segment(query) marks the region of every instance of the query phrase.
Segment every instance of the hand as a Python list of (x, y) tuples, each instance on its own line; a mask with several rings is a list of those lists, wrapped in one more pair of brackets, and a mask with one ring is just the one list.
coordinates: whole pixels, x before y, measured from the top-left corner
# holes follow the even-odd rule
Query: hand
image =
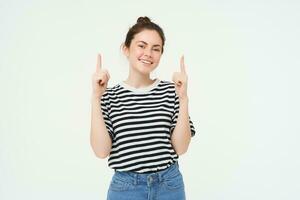
[(184, 61), (184, 57), (182, 56), (180, 60), (180, 72), (177, 72), (173, 73), (173, 77), (172, 79), (175, 84), (175, 88), (176, 92), (179, 97), (179, 99), (187, 99), (187, 81), (188, 79), (185, 67)]
[(101, 97), (105, 91), (107, 87), (108, 82), (110, 78), (110, 76), (107, 70), (106, 69), (102, 69), (102, 63), (101, 56), (99, 53), (97, 56), (96, 72), (93, 74), (92, 79), (93, 91), (93, 95), (97, 97)]

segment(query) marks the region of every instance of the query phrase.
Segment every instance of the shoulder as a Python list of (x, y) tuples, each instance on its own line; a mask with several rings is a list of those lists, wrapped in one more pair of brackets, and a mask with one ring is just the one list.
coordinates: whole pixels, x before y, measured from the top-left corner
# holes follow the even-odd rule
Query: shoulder
[(118, 93), (119, 93), (120, 89), (121, 89), (120, 84), (117, 84), (113, 86), (108, 86), (102, 96), (102, 97), (104, 100), (108, 100), (110, 98), (114, 96)]
[(166, 90), (166, 92), (171, 93), (175, 93), (175, 83), (171, 81), (165, 80), (161, 80), (159, 86), (160, 89), (162, 90)]
[(104, 92), (109, 93), (113, 93), (118, 92), (121, 88), (120, 84), (116, 84), (113, 86), (107, 87), (106, 91)]
[(161, 85), (166, 85), (170, 86), (174, 85), (174, 82), (167, 80), (160, 80)]
[(161, 80), (161, 88), (164, 88), (161, 90), (165, 90), (165, 92), (172, 96), (172, 98), (173, 96), (176, 103), (178, 100), (178, 96), (176, 92), (175, 85), (175, 83), (171, 81), (165, 80)]
[(174, 82), (166, 80), (161, 80), (159, 86), (160, 84), (160, 87), (168, 88), (172, 88), (175, 89), (175, 85)]

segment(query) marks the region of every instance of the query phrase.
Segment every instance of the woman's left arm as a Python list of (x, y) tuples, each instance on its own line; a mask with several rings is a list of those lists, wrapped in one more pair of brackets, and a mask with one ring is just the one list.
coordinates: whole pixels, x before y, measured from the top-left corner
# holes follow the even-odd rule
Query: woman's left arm
[(173, 81), (175, 84), (175, 89), (177, 94), (179, 98), (179, 111), (177, 120), (176, 125), (172, 133), (171, 140), (173, 147), (178, 155), (184, 154), (187, 150), (191, 139), (191, 129), (189, 119), (188, 105), (187, 84), (187, 80), (188, 80), (184, 62), (184, 57), (182, 56), (180, 60), (180, 72), (175, 72), (173, 75)]

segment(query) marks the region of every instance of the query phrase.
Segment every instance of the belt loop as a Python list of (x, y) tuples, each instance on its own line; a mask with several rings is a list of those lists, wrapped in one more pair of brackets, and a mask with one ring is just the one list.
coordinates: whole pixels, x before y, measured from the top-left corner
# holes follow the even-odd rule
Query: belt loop
[(134, 185), (137, 185), (138, 181), (138, 174), (135, 173), (134, 176)]
[(158, 178), (159, 182), (162, 182), (163, 180), (162, 175), (163, 174), (158, 172)]

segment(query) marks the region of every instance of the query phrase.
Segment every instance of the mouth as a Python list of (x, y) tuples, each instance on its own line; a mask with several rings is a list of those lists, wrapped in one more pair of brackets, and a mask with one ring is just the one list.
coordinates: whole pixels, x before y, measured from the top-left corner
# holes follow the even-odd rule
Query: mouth
[(140, 59), (138, 60), (144, 64), (149, 65), (153, 64), (153, 62), (148, 60)]

